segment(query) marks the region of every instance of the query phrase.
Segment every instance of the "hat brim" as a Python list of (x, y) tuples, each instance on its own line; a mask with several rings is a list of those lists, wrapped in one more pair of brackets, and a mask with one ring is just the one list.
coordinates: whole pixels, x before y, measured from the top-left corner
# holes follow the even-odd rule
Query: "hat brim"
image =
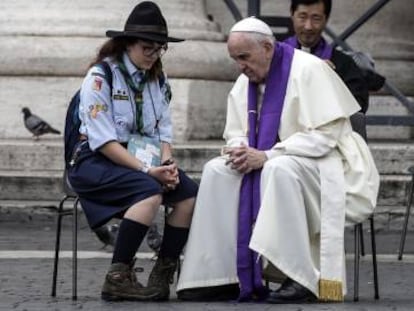
[(139, 32), (131, 32), (121, 31), (109, 30), (106, 32), (106, 36), (111, 38), (124, 37), (131, 37), (143, 39), (151, 41), (163, 43), (170, 42), (181, 42), (186, 40), (181, 38), (170, 37), (160, 34), (151, 33)]

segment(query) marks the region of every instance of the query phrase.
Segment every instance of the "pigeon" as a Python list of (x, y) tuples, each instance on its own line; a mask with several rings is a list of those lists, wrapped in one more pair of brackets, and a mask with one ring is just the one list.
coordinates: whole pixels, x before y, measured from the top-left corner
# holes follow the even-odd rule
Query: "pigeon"
[(56, 134), (60, 134), (60, 131), (57, 130), (53, 128), (46, 122), (39, 117), (31, 113), (30, 109), (26, 107), (22, 108), (22, 112), (24, 115), (24, 124), (27, 129), (33, 134), (33, 139), (37, 139), (42, 135), (48, 133)]
[(157, 255), (159, 251), (160, 250), (163, 236), (159, 233), (158, 228), (156, 223), (153, 223), (150, 227), (147, 233), (147, 239), (146, 237), (147, 244)]
[(93, 230), (99, 240), (104, 244), (103, 248), (104, 248), (109, 245), (113, 247), (114, 247), (116, 242), (118, 230), (119, 230), (119, 225), (117, 224), (113, 224), (111, 225), (104, 225)]

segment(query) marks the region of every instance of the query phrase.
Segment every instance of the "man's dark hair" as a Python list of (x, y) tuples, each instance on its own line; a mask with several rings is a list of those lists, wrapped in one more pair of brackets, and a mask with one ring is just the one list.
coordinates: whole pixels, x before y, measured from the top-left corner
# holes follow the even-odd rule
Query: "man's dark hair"
[(311, 5), (317, 3), (323, 3), (324, 5), (324, 12), (327, 19), (329, 18), (331, 10), (332, 5), (332, 1), (330, 0), (292, 0), (290, 9), (291, 15), (293, 15), (299, 5)]

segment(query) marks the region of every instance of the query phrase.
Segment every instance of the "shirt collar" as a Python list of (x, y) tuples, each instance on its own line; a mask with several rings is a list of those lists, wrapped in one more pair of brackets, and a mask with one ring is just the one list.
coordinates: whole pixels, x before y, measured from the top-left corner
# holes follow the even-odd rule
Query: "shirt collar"
[(323, 38), (321, 37), (317, 44), (310, 48), (309, 47), (305, 47), (300, 44), (299, 40), (297, 40), (297, 48), (305, 52), (312, 54), (314, 54), (316, 49), (320, 43), (320, 42)]
[(128, 72), (131, 76), (132, 77), (137, 80), (140, 80), (145, 73), (145, 70), (138, 69), (132, 62), (126, 52), (124, 52), (123, 55), (123, 61)]

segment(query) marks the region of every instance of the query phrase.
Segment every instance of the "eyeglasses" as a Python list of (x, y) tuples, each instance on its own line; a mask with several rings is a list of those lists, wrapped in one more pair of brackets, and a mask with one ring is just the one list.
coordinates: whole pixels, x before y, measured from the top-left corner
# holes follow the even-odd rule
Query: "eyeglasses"
[(149, 57), (151, 57), (155, 55), (158, 57), (162, 57), (166, 52), (168, 48), (168, 45), (166, 44), (159, 46), (150, 45), (149, 43), (143, 42), (139, 42), (140, 47), (141, 46), (144, 56)]

